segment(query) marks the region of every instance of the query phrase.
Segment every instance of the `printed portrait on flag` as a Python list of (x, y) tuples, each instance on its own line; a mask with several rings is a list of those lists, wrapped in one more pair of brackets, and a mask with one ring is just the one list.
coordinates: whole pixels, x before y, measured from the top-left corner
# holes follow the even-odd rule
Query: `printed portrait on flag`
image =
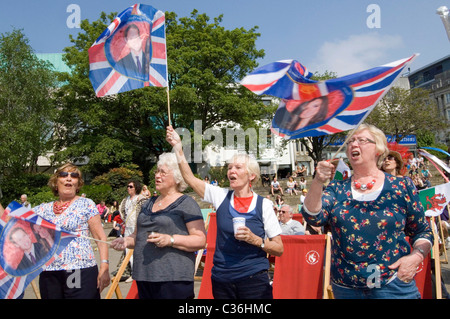
[(3, 254), (4, 258), (0, 260), (1, 267), (9, 274), (15, 276), (22, 276), (35, 271), (44, 265), (53, 254), (57, 247), (53, 244), (59, 240), (54, 230), (24, 221), (13, 218), (7, 223), (0, 240), (0, 248)]
[[(329, 135), (353, 129), (367, 117), (382, 97), (386, 94), (403, 71), (417, 55), (413, 56), (374, 68), (337, 78), (321, 81), (311, 80), (312, 74), (307, 68), (297, 61), (293, 60), (283, 60), (268, 64), (256, 69), (241, 80), (241, 84), (251, 91), (258, 95), (269, 95), (283, 99), (272, 121), (272, 132), (288, 139), (316, 136)], [(309, 113), (309, 119), (305, 116)]]
[(142, 21), (147, 20), (145, 16), (135, 15), (131, 15), (128, 23), (122, 26), (110, 37), (105, 41), (105, 54), (108, 61), (115, 70), (121, 74), (134, 79), (142, 81), (149, 81), (149, 65), (152, 54), (152, 47), (150, 43), (151, 21)]
[(90, 68), (89, 77), (96, 94), (99, 97), (125, 92), (150, 86), (161, 87), (168, 87), (167, 55), (166, 50), (165, 13), (148, 5), (136, 4), (122, 11), (101, 34), (88, 50)]
[(272, 128), (279, 134), (286, 135), (291, 137), (309, 130), (314, 129), (323, 125), (349, 106), (353, 99), (353, 93), (350, 87), (335, 91), (323, 96), (312, 96), (310, 100), (290, 100), (282, 99), (276, 112), (272, 122)]

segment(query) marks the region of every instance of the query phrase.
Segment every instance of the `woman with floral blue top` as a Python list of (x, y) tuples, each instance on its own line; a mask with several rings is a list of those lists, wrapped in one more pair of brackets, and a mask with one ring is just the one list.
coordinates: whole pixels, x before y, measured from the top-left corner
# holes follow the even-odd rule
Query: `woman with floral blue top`
[(347, 142), (346, 154), (353, 169), (352, 178), (342, 181), (332, 180), (324, 190), (324, 184), (334, 176), (334, 166), (326, 161), (319, 162), (316, 169), (316, 174), (302, 207), (302, 212), (307, 222), (313, 226), (329, 225), (332, 233), (332, 255), (331, 272), (333, 293), (336, 298), (356, 299), (363, 298), (381, 298), (385, 299), (404, 298), (421, 298), (414, 281), (417, 268), (428, 254), (432, 245), (432, 232), (426, 218), (416, 189), (410, 179), (390, 175), (380, 170), (384, 157), (389, 153), (384, 133), (374, 126), (362, 124)]

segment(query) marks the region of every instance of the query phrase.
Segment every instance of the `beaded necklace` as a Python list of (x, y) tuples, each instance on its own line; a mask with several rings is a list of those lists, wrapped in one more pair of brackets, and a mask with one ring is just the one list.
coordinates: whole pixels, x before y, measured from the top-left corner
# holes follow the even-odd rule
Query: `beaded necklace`
[(65, 211), (70, 205), (72, 201), (67, 202), (63, 203), (62, 204), (57, 201), (55, 201), (53, 205), (53, 212), (57, 215), (58, 215)]
[(376, 182), (376, 179), (373, 179), (372, 181), (366, 184), (363, 184), (355, 180), (353, 183), (355, 188), (356, 189), (360, 189), (364, 191), (365, 190), (370, 189), (368, 190), (372, 189)]

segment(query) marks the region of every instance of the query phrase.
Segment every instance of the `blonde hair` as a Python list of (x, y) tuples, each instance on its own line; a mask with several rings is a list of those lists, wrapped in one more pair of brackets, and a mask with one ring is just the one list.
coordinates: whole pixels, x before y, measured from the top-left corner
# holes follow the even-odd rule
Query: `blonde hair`
[(71, 163), (67, 163), (56, 169), (54, 173), (50, 178), (48, 184), (48, 185), (52, 191), (55, 196), (58, 196), (58, 187), (57, 183), (60, 172), (66, 171), (69, 172), (75, 172), (79, 174), (78, 183), (76, 192), (78, 193), (83, 185), (84, 185), (84, 181), (82, 177), (82, 173), (77, 166)]
[(252, 183), (256, 184), (260, 177), (260, 168), (258, 163), (254, 157), (247, 154), (241, 153), (240, 154), (236, 154), (231, 157), (227, 162), (229, 164), (237, 162), (240, 163), (244, 163), (250, 176), (254, 174), (254, 180), (253, 178)]
[(381, 168), (385, 157), (389, 154), (389, 150), (387, 144), (387, 139), (383, 131), (373, 125), (362, 123), (353, 134), (355, 134), (361, 131), (367, 130), (373, 137), (375, 142), (377, 154), (378, 155), (377, 164), (378, 168)]
[(188, 186), (188, 185), (184, 180), (182, 176), (181, 172), (179, 168), (177, 159), (175, 154), (173, 153), (164, 153), (159, 156), (159, 159), (157, 163), (157, 167), (160, 167), (164, 165), (171, 171), (172, 171), (175, 181), (177, 185), (177, 189), (179, 192), (183, 192)]

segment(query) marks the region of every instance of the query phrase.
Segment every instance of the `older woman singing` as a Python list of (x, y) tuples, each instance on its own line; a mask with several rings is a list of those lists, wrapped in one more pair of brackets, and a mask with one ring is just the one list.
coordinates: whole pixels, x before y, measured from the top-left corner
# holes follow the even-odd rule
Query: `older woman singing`
[[(427, 221), (416, 189), (410, 179), (391, 175), (379, 170), (388, 151), (385, 134), (374, 126), (363, 124), (356, 130), (347, 143), (346, 154), (353, 169), (352, 178), (342, 181), (332, 180), (324, 191), (323, 186), (334, 175), (334, 167), (331, 163), (324, 161), (318, 163), (316, 174), (302, 207), (302, 213), (308, 223), (314, 226), (330, 225), (333, 241), (331, 271), (334, 297), (354, 299), (363, 298), (421, 298), (413, 278), (417, 268), (430, 251), (433, 239), (431, 229)], [(411, 248), (406, 236), (413, 243)]]
[[(185, 180), (194, 190), (197, 194), (217, 208), (217, 237), (211, 278), (214, 299), (271, 299), (273, 296), (268, 274), (269, 264), (267, 257), (268, 253), (275, 256), (280, 256), (284, 250), (280, 235), (281, 231), (277, 218), (273, 211), (273, 205), (271, 201), (254, 193), (251, 187), (251, 183), (256, 183), (260, 175), (258, 163), (246, 154), (240, 154), (232, 158), (229, 162), (227, 175), (231, 190), (224, 189), (210, 184), (194, 176), (185, 158), (179, 136), (170, 125), (166, 133), (166, 139), (172, 146), (177, 157), (180, 169)], [(245, 224), (235, 235), (233, 228), (233, 217), (245, 217)]]

